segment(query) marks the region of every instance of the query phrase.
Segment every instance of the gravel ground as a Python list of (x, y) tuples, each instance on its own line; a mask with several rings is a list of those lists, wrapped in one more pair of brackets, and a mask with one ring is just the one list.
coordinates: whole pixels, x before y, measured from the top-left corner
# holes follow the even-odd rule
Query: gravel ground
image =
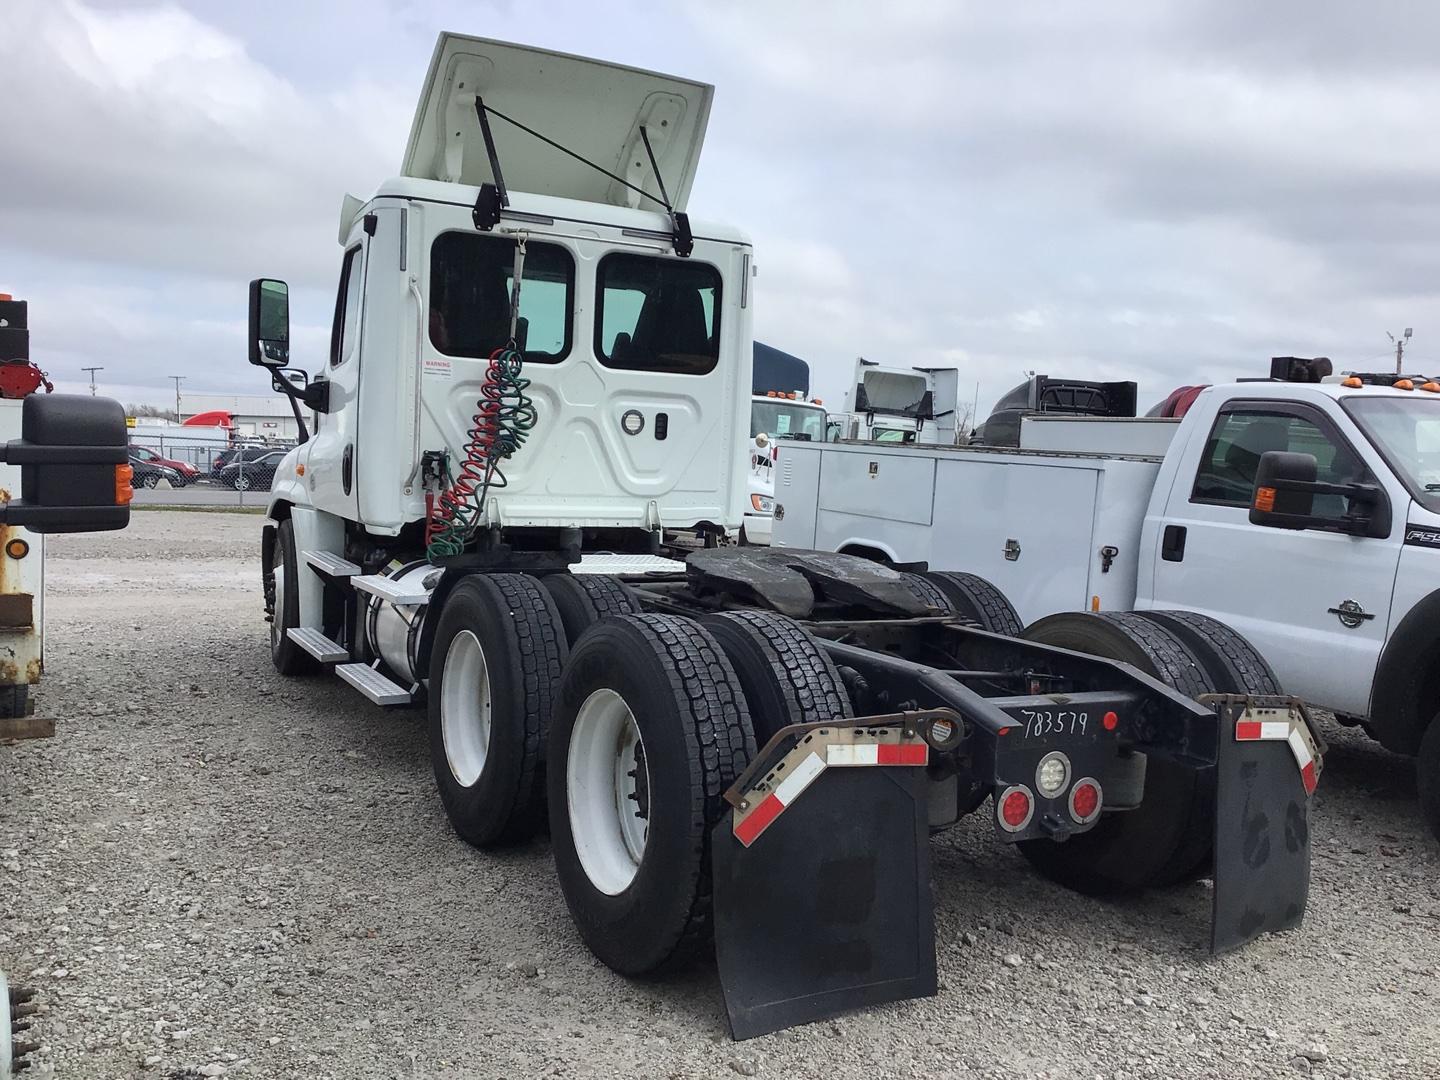
[(940, 837), (934, 847), (941, 991), (936, 999), (893, 1006), (737, 1045), (728, 1038), (713, 970), (661, 984), (628, 982), (597, 965), (572, 931), (542, 842), (502, 856), (477, 853), (452, 837), (434, 792), (420, 714), (379, 711), (333, 680), (282, 681), (269, 664), (258, 586), (258, 517), (158, 511), (136, 515), (128, 533), (54, 538), (50, 546), (47, 675), (39, 710), (58, 719), (58, 737), (0, 750), (0, 969), (41, 989), (39, 1074), (69, 1078), (188, 1077), (798, 1077), (1440, 1077), (1440, 850), (1418, 826), (1412, 766), (1345, 732), (1328, 731), (1333, 747), (1314, 809), (1315, 866), (1306, 926), (1217, 960), (1205, 953), (1209, 896), (1203, 884), (1111, 905), (1075, 897), (1037, 878), (978, 821)]

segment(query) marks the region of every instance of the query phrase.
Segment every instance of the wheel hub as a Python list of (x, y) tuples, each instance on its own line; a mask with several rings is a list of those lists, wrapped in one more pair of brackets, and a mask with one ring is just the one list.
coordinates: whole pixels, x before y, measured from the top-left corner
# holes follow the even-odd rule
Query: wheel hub
[(607, 895), (617, 895), (628, 889), (639, 871), (646, 845), (651, 807), (651, 787), (643, 740), (637, 722), (625, 699), (614, 691), (604, 687), (593, 692), (578, 709), (567, 758), (567, 799), (571, 831), (579, 861), (593, 886)]
[(486, 765), (492, 729), (492, 702), (488, 668), (483, 651), (475, 634), (468, 630), (463, 630), (451, 640), (444, 663), (440, 703), (442, 737), (447, 761), (452, 775), (459, 785), (468, 788), (477, 782)]

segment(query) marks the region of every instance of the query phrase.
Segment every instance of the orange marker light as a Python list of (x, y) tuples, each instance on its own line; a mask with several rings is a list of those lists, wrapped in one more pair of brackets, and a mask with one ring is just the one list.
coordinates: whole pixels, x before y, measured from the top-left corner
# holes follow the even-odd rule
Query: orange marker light
[(1412, 381), (1408, 379), (1403, 379), (1396, 381), (1392, 386), (1397, 389), (1410, 391), (1414, 389), (1414, 385)]
[(302, 463), (296, 465), (296, 472), (297, 476), (305, 476), (305, 465)]
[(22, 559), (29, 553), (30, 547), (27, 541), (22, 538), (17, 537), (10, 540), (6, 543), (5, 548), (6, 554), (13, 559)]
[(1276, 489), (1269, 487), (1261, 487), (1256, 490), (1254, 501), (1254, 508), (1265, 513), (1274, 512)]
[(1434, 393), (1440, 393), (1440, 382), (1429, 381), (1420, 386), (1420, 390)]
[(1347, 388), (1360, 388), (1364, 385), (1362, 379), (1352, 376), (1343, 380), (1341, 385)]
[(129, 505), (133, 498), (133, 470), (130, 464), (115, 465), (115, 505)]
[(1091, 611), (1098, 613), (1101, 609), (1101, 602), (1098, 595), (1092, 595), (1091, 604)]

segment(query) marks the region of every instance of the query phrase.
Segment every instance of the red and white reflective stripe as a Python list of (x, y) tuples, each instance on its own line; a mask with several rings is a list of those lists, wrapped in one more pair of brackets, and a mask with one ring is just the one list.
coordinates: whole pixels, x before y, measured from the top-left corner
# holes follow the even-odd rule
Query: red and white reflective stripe
[[(738, 840), (747, 848), (829, 767), (880, 766), (925, 766), (928, 762), (928, 745), (917, 737), (909, 741), (850, 741), (853, 737), (847, 729), (831, 729), (838, 741), (825, 741), (821, 738), (811, 738), (792, 749), (759, 784), (746, 793), (746, 802), (758, 799), (749, 809), (734, 811), (733, 830)], [(767, 784), (774, 784), (767, 793), (760, 793)]]
[(922, 742), (914, 744), (832, 744), (826, 747), (826, 765), (833, 767), (848, 766), (903, 765), (925, 765), (928, 761), (928, 745)]
[(1244, 720), (1237, 722), (1235, 732), (1235, 741), (1283, 741), (1287, 743), (1301, 771), (1302, 782), (1308, 795), (1313, 793), (1317, 784), (1317, 764), (1310, 744), (1303, 731), (1303, 722), (1291, 718), (1280, 721), (1266, 721)]
[(748, 847), (826, 768), (826, 762), (816, 753), (812, 751), (742, 820), (736, 820), (734, 828), (735, 834), (744, 846)]

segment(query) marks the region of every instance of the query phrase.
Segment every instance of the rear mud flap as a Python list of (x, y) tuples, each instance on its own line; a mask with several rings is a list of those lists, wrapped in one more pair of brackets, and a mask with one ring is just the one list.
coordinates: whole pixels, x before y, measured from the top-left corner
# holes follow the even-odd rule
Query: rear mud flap
[(1231, 703), (1220, 706), (1221, 734), (1217, 755), (1216, 784), (1214, 895), (1211, 949), (1216, 953), (1231, 951), (1266, 933), (1293, 929), (1301, 924), (1307, 903), (1310, 866), (1309, 802), (1320, 770), (1320, 747), (1299, 704), (1271, 707)]
[[(712, 844), (717, 962), (733, 1036), (745, 1039), (877, 1004), (936, 994), (937, 984), (924, 768), (893, 766), (842, 768), (813, 764), (814, 771), (778, 810), (763, 803), (767, 789), (785, 796), (784, 783), (757, 784), (745, 792), (748, 817), (739, 807), (713, 827)], [(844, 754), (858, 748), (807, 747), (803, 740), (770, 778), (802, 775), (807, 761), (823, 762), (827, 752)], [(832, 757), (833, 764), (866, 764)]]

